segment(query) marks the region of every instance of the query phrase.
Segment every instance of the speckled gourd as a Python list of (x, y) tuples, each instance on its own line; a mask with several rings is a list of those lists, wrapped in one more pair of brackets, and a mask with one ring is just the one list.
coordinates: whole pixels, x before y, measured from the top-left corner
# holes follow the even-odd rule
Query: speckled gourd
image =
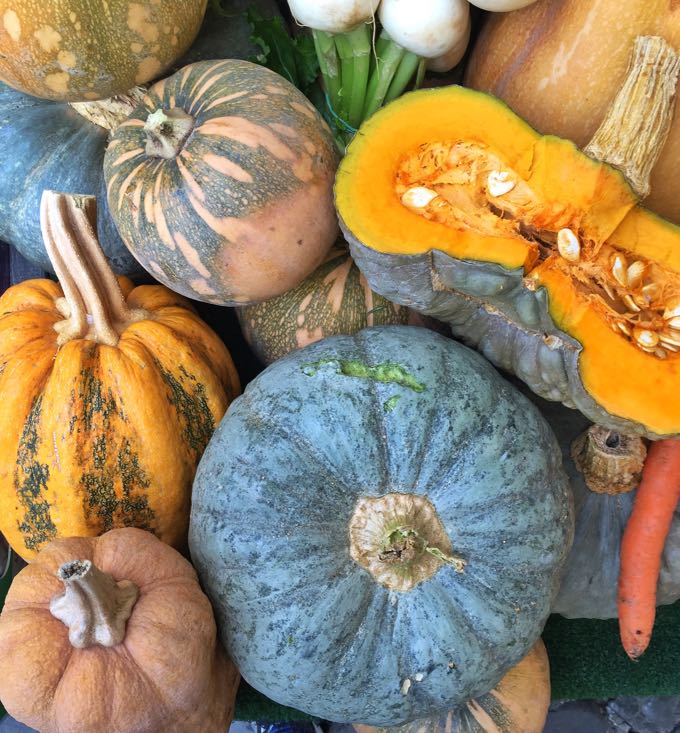
[(385, 326), (361, 330), (356, 336), (332, 336), (281, 358), (253, 380), (219, 425), (199, 465), (193, 489), (190, 534), (191, 557), (215, 609), (222, 640), (247, 682), (272, 699), (326, 719), (392, 726), (449, 710), (451, 706), (490, 690), (534, 645), (546, 620), (572, 534), (572, 503), (555, 438), (538, 411), (478, 354), (429, 330), (408, 326)]

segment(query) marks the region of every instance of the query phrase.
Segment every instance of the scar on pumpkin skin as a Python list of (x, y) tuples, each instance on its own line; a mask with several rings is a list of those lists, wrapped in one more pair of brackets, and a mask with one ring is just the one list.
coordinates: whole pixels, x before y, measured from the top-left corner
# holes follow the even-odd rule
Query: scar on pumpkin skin
[(367, 365), (357, 360), (347, 360), (332, 358), (327, 358), (301, 365), (302, 372), (308, 376), (315, 376), (320, 368), (326, 365), (334, 365), (337, 369), (336, 373), (345, 376), (369, 379), (383, 383), (393, 383), (419, 393), (425, 391), (426, 385), (419, 382), (400, 365), (388, 362), (383, 363), (373, 366)]

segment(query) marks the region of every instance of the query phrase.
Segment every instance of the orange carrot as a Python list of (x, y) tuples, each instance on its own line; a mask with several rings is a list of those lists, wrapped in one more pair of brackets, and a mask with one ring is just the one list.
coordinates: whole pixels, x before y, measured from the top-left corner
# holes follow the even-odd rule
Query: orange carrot
[(625, 651), (631, 659), (636, 660), (643, 654), (649, 644), (655, 619), (656, 591), (662, 553), (676, 507), (680, 498), (680, 439), (666, 439), (651, 443), (644, 465), (641, 482), (636, 494), (633, 509), (625, 529), (621, 545), (618, 593), (618, 607), (620, 636)]

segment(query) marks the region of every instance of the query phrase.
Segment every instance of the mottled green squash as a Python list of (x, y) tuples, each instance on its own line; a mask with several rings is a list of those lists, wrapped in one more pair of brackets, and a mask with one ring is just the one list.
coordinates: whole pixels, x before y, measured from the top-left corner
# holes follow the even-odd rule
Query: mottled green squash
[(329, 336), (343, 334), (351, 335), (365, 327), (394, 324), (422, 323), (422, 317), (405, 307), (394, 304), (371, 290), (346, 248), (337, 245), (322, 264), (298, 286), (279, 296), (257, 304), (237, 308), (237, 314), (244, 335), (252, 350), (262, 363), (269, 364), (292, 351)]
[(410, 326), (382, 326), (362, 330), (354, 336), (332, 336), (282, 357), (252, 381), (221, 421), (200, 462), (193, 488), (189, 544), (193, 561), (215, 609), (222, 641), (248, 683), (275, 701), (326, 719), (390, 726), (441, 713), (492, 688), (530, 649), (541, 634), (573, 535), (572, 501), (555, 438), (537, 409), (474, 351), (428, 330)]

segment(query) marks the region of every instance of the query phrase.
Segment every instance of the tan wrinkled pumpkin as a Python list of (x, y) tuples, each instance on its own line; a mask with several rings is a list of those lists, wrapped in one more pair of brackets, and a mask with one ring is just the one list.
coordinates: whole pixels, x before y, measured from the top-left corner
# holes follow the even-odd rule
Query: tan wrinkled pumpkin
[(62, 101), (89, 101), (124, 93), (133, 87), (156, 78), (186, 51), (198, 33), (206, 8), (207, 0), (106, 0), (99, 2), (80, 0), (0, 0), (0, 79), (11, 86), (33, 96)]
[[(588, 142), (602, 121), (626, 75), (629, 48), (638, 35), (662, 35), (675, 49), (680, 49), (680, 4), (671, 0), (542, 0), (526, 8), (505, 14), (490, 14), (476, 43), (467, 68), (466, 83), (473, 88), (491, 93), (501, 98), (519, 115), (541, 132), (567, 138), (582, 146)], [(651, 193), (644, 204), (673, 222), (680, 223), (680, 179), (677, 175), (677, 164), (680, 159), (680, 115), (676, 115), (666, 143), (654, 168), (651, 179)]]
[(225, 733), (232, 719), (239, 674), (216, 640), (216, 627), (211, 605), (201, 590), (194, 569), (180, 554), (147, 532), (129, 527), (111, 531), (98, 538), (73, 538), (54, 540), (14, 580), (0, 618), (0, 700), (14, 718), (45, 733)]
[(550, 702), (550, 686), (549, 663), (544, 643), (539, 639), (529, 653), (503, 677), (493, 690), (454, 708), (437, 717), (414, 721), (395, 728), (376, 728), (359, 724), (353, 725), (357, 733), (542, 733)]

